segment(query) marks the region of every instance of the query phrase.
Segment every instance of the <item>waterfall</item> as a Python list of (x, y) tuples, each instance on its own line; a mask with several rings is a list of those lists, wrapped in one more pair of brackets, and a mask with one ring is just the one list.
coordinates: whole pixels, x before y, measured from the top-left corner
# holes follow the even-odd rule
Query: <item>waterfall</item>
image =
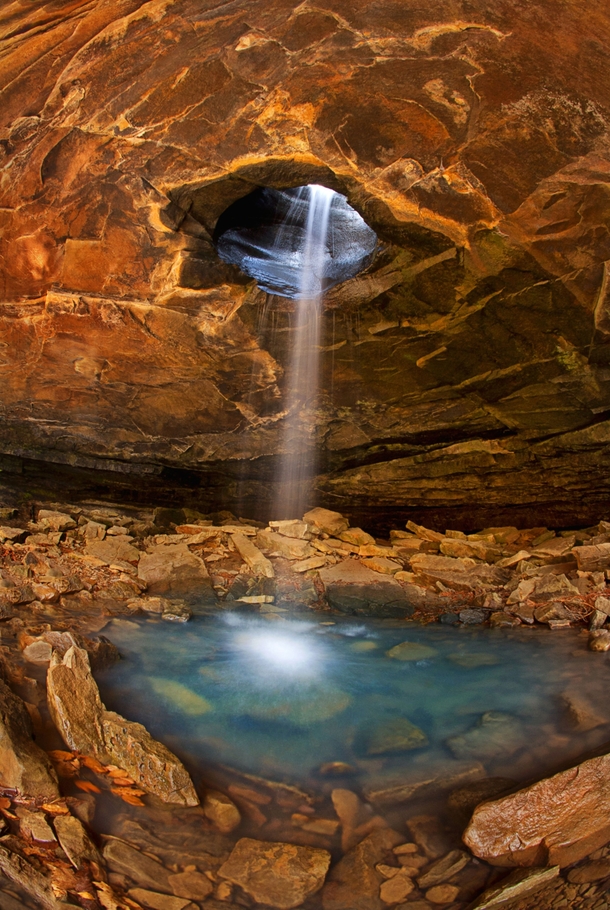
[(307, 195), (307, 216), (301, 250), (296, 251), (299, 274), (299, 292), (296, 302), (294, 334), (290, 359), (287, 370), (287, 385), (285, 395), (287, 415), (285, 425), (275, 507), (279, 519), (301, 517), (309, 503), (313, 480), (316, 471), (315, 446), (311, 438), (315, 430), (315, 411), (318, 395), (320, 364), (320, 332), (321, 306), (328, 263), (332, 257), (329, 248), (329, 222), (331, 206), (336, 195), (332, 190), (320, 185), (310, 185), (304, 188)]

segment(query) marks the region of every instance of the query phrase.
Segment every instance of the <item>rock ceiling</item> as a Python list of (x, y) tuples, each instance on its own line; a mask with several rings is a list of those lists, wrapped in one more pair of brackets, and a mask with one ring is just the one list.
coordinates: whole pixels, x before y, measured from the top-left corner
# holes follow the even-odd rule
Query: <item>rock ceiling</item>
[(320, 498), (342, 510), (379, 508), (467, 524), (495, 515), (568, 523), (597, 516), (610, 502), (610, 234), (610, 17), (605, 0), (589, 0), (585, 19), (581, 5), (559, 0), (362, 0), (214, 2), (205, 0), (61, 0), (40, 4), (14, 0), (0, 9), (0, 226), (0, 452), (38, 460), (137, 472), (180, 468), (193, 472), (229, 505), (239, 495), (263, 503), (282, 443), (284, 369), (291, 337), (289, 304), (274, 304), (246, 277), (218, 259), (210, 238), (219, 215), (233, 202), (257, 187), (323, 183), (345, 194), (382, 240), (372, 267), (327, 294), (322, 348), (324, 393), (312, 418), (311, 441), (320, 451)]

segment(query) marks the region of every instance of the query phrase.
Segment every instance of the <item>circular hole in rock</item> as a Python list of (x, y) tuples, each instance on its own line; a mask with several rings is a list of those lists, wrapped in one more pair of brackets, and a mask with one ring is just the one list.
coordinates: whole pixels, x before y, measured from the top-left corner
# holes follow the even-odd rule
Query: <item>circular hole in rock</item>
[[(260, 288), (268, 293), (296, 299), (301, 293), (308, 219), (312, 204), (318, 206), (321, 195), (329, 205), (327, 212), (328, 220), (323, 252), (317, 265), (319, 282), (323, 291), (356, 275), (372, 262), (377, 244), (377, 235), (341, 194), (316, 184), (286, 189), (259, 188), (231, 205), (220, 217), (215, 230), (214, 239), (219, 257), (237, 266), (256, 281)], [(312, 214), (319, 218), (317, 207)]]

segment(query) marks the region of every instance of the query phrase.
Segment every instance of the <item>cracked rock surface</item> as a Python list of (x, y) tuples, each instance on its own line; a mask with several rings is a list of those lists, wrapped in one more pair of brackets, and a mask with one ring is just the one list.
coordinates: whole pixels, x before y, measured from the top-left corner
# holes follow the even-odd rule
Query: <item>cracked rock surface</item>
[(210, 497), (230, 505), (238, 497), (235, 478), (242, 476), (241, 501), (265, 503), (282, 443), (292, 303), (269, 301), (251, 280), (216, 256), (211, 235), (226, 207), (256, 188), (322, 183), (343, 193), (381, 239), (371, 267), (326, 294), (321, 345), (323, 389), (316, 410), (305, 414), (311, 448), (319, 453), (318, 494), (340, 510), (401, 509), (441, 525), (523, 524), (596, 521), (610, 497), (607, 449), (610, 433), (609, 143), (608, 126), (610, 16), (603, 0), (592, 0), (583, 11), (558, 2), (446, 0), (421, 5), (413, 0), (219, 3), (208, 0), (65, 0), (45, 6), (8, 2), (0, 12), (3, 49), (0, 70), (0, 410), (2, 454), (92, 468), (103, 462), (118, 474), (183, 469), (202, 479)]

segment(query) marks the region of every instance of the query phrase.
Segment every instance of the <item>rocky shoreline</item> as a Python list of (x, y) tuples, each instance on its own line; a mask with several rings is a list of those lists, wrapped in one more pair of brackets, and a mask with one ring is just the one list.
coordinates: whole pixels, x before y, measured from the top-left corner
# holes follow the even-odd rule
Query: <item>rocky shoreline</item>
[[(380, 541), (328, 509), (313, 509), (302, 518), (263, 525), (225, 513), (204, 515), (184, 509), (143, 510), (98, 503), (30, 503), (0, 509), (0, 833), (0, 910), (29, 906), (118, 910), (231, 910), (238, 907), (319, 910), (401, 910), (580, 907), (601, 910), (610, 879), (608, 758), (603, 749), (542, 781), (524, 786), (511, 781), (478, 777), (433, 782), (442, 798), (438, 815), (409, 811), (409, 797), (397, 803), (350, 789), (339, 763), (325, 770), (338, 784), (327, 796), (228, 769), (210, 769), (205, 787), (195, 787), (183, 763), (139, 724), (104, 708), (94, 676), (120, 656), (102, 632), (109, 619), (139, 615), (156, 622), (187, 622), (191, 615), (188, 595), (195, 591), (208, 610), (251, 610), (273, 623), (310, 611), (388, 617), (396, 620), (556, 630), (580, 629), (593, 652), (609, 650), (610, 522), (579, 530), (492, 528), (473, 534), (433, 531), (410, 522)], [(91, 828), (96, 805), (104, 807), (104, 828)]]

